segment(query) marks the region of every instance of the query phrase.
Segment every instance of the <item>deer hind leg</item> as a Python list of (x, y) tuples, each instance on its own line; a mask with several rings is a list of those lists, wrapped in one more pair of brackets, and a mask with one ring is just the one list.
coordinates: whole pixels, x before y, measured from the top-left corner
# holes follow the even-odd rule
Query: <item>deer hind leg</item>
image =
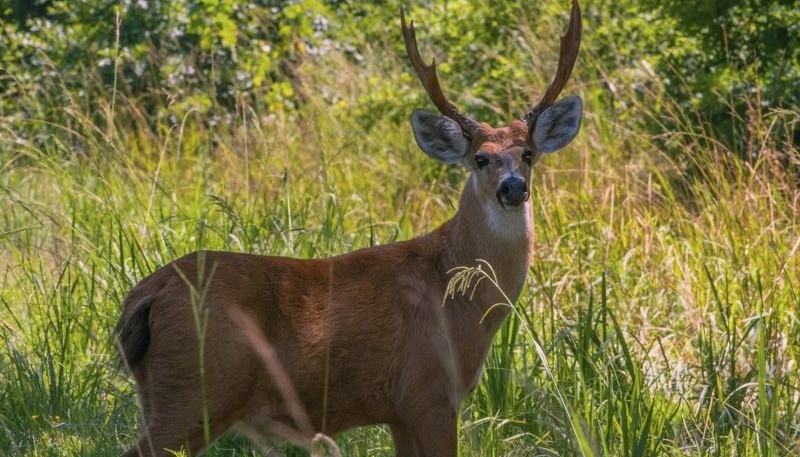
[(188, 421), (183, 418), (166, 417), (156, 418), (146, 423), (145, 429), (137, 445), (125, 452), (122, 457), (159, 457), (173, 456), (175, 451), (185, 451), (190, 456), (197, 455), (203, 448), (212, 443), (232, 425), (233, 420), (219, 421), (212, 421), (209, 425), (209, 434), (207, 440), (203, 425), (203, 420)]
[[(172, 456), (174, 451), (185, 451), (190, 455), (196, 455), (229, 429), (238, 418), (243, 398), (222, 398), (223, 402), (216, 401), (213, 396), (205, 406), (195, 391), (178, 386), (157, 385), (148, 390), (145, 386), (141, 391), (149, 392), (147, 396), (140, 396), (143, 407), (143, 432), (137, 445), (126, 452), (123, 457), (139, 457)], [(208, 436), (204, 430), (204, 407), (207, 412), (208, 422)]]

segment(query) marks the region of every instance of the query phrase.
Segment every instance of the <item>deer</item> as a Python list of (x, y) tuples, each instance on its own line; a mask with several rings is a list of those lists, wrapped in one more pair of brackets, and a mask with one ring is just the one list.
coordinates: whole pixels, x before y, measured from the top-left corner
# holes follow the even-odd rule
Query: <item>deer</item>
[[(583, 103), (577, 95), (558, 99), (572, 72), (580, 46), (582, 26), (579, 3), (573, 0), (567, 33), (561, 37), (557, 71), (541, 99), (524, 116), (496, 129), (465, 116), (446, 98), (437, 76), (435, 59), (427, 65), (420, 56), (413, 22), (408, 26), (401, 8), (400, 23), (407, 53), (422, 86), (439, 113), (415, 109), (410, 118), (416, 144), (428, 156), (445, 164), (461, 164), (469, 173), (453, 217), (435, 230), (413, 239), (361, 249), (324, 259), (302, 259), (227, 252), (197, 251), (163, 266), (131, 288), (124, 301), (122, 316), (114, 332), (123, 364), (134, 378), (142, 413), (142, 437), (123, 456), (165, 456), (178, 450), (197, 455), (229, 429), (248, 430), (309, 445), (317, 432), (330, 436), (357, 427), (387, 423), (398, 457), (456, 457), (458, 448), (457, 421), (460, 403), (477, 387), (493, 337), (511, 311), (508, 306), (493, 306), (508, 299), (515, 304), (523, 289), (532, 258), (533, 231), (530, 183), (533, 165), (543, 156), (565, 148), (579, 133)], [(481, 281), (470, 294), (446, 294), (455, 269), (474, 264), (479, 260), (492, 266), (498, 287)]]

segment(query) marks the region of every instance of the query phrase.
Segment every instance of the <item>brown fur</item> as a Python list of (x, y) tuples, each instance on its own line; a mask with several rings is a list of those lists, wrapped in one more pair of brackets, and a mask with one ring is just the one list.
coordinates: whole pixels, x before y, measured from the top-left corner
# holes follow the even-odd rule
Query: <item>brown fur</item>
[[(525, 280), (530, 258), (532, 226), (528, 194), (531, 166), (541, 155), (534, 144), (545, 145), (541, 152), (551, 152), (565, 146), (578, 133), (581, 103), (577, 97), (563, 100), (558, 110), (548, 111), (569, 76), (581, 40), (580, 8), (574, 0), (569, 31), (563, 41), (558, 73), (543, 99), (525, 118), (498, 129), (466, 119), (444, 98), (433, 68), (421, 63), (412, 29), (403, 26), (407, 49), (425, 87), (442, 112), (458, 121), (469, 140), (468, 151), (462, 138), (432, 113), (417, 112), (412, 118), (418, 142), (427, 154), (451, 164), (459, 161), (471, 171), (455, 217), (433, 232), (413, 240), (356, 251), (329, 259), (303, 260), (221, 252), (199, 252), (184, 257), (146, 277), (129, 293), (117, 332), (122, 356), (136, 381), (144, 418), (144, 430), (138, 444), (125, 453), (125, 457), (169, 455), (166, 449), (198, 452), (234, 425), (263, 434), (274, 434), (309, 444), (317, 431), (329, 435), (361, 425), (389, 424), (399, 457), (455, 457), (457, 452), (457, 412), (461, 402), (477, 385), (492, 338), (510, 310), (494, 304), (517, 300)], [(503, 293), (487, 281), (481, 281), (474, 294), (456, 295), (442, 303), (454, 268), (475, 265), (479, 259), (491, 264)], [(531, 135), (539, 118), (548, 126), (542, 139)], [(203, 436), (204, 410), (210, 427), (208, 440)]]
[[(473, 170), (454, 218), (432, 233), (413, 240), (361, 250), (328, 259), (304, 260), (221, 252), (193, 253), (163, 267), (136, 285), (126, 298), (124, 315), (118, 327), (122, 353), (134, 375), (143, 408), (144, 430), (140, 443), (125, 455), (167, 455), (163, 449), (185, 449), (196, 454), (206, 445), (202, 432), (203, 404), (199, 371), (199, 341), (188, 281), (197, 291), (206, 293), (203, 305), (208, 314), (204, 353), (206, 400), (212, 440), (236, 424), (265, 433), (282, 433), (277, 424), (298, 428), (269, 370), (282, 369), (264, 365), (237, 316), (246, 315), (263, 334), (263, 339), (276, 353), (315, 430), (330, 435), (356, 426), (389, 423), (400, 456), (454, 456), (456, 451), (456, 413), (461, 400), (476, 386), (492, 337), (508, 313), (507, 308), (495, 308), (481, 324), (481, 318), (491, 305), (502, 301), (502, 295), (484, 280), (472, 299), (458, 295), (441, 305), (453, 267), (475, 265), (480, 258), (494, 266), (504, 292), (514, 301), (519, 295), (527, 273), (531, 238), (529, 201), (516, 210), (501, 210), (493, 194), (504, 172), (514, 171), (529, 179), (531, 169), (520, 159), (527, 131), (516, 124), (499, 130), (483, 126), (473, 140), (470, 156), (479, 150), (498, 159), (482, 170)], [(486, 210), (491, 207), (513, 220), (513, 233), (497, 233), (487, 221)], [(205, 283), (198, 284), (201, 265)], [(307, 431), (300, 436), (311, 439)]]

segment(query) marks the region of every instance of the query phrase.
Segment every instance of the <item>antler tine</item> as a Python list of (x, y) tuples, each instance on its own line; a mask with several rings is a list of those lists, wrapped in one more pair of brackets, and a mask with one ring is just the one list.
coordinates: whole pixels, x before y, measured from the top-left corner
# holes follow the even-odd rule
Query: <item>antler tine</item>
[(466, 135), (472, 136), (478, 125), (476, 121), (460, 113), (458, 109), (446, 98), (440, 85), (436, 71), (436, 63), (434, 58), (429, 66), (425, 64), (420, 55), (416, 39), (413, 21), (408, 27), (405, 21), (403, 8), (401, 6), (400, 15), (401, 24), (406, 50), (409, 58), (426, 92), (431, 100), (440, 112), (445, 116), (457, 122)]
[(522, 118), (531, 128), (537, 117), (547, 108), (554, 103), (566, 84), (570, 76), (576, 60), (580, 46), (582, 31), (582, 22), (580, 8), (577, 0), (573, 0), (572, 9), (569, 23), (567, 33), (560, 37), (560, 50), (558, 67), (554, 78), (540, 102), (531, 108), (531, 110)]

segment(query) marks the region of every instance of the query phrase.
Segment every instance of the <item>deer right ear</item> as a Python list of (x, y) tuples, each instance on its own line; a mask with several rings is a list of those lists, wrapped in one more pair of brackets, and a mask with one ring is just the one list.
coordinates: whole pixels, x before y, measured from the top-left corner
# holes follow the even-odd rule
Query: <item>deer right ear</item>
[(440, 116), (425, 110), (415, 110), (412, 114), (411, 121), (415, 139), (420, 148), (429, 156), (447, 164), (460, 163), (468, 151), (469, 143), (458, 123), (444, 116)]
[(533, 145), (538, 152), (547, 153), (555, 152), (567, 146), (576, 136), (580, 128), (582, 116), (582, 102), (580, 97), (574, 96), (568, 96), (547, 108), (537, 119), (532, 134)]

